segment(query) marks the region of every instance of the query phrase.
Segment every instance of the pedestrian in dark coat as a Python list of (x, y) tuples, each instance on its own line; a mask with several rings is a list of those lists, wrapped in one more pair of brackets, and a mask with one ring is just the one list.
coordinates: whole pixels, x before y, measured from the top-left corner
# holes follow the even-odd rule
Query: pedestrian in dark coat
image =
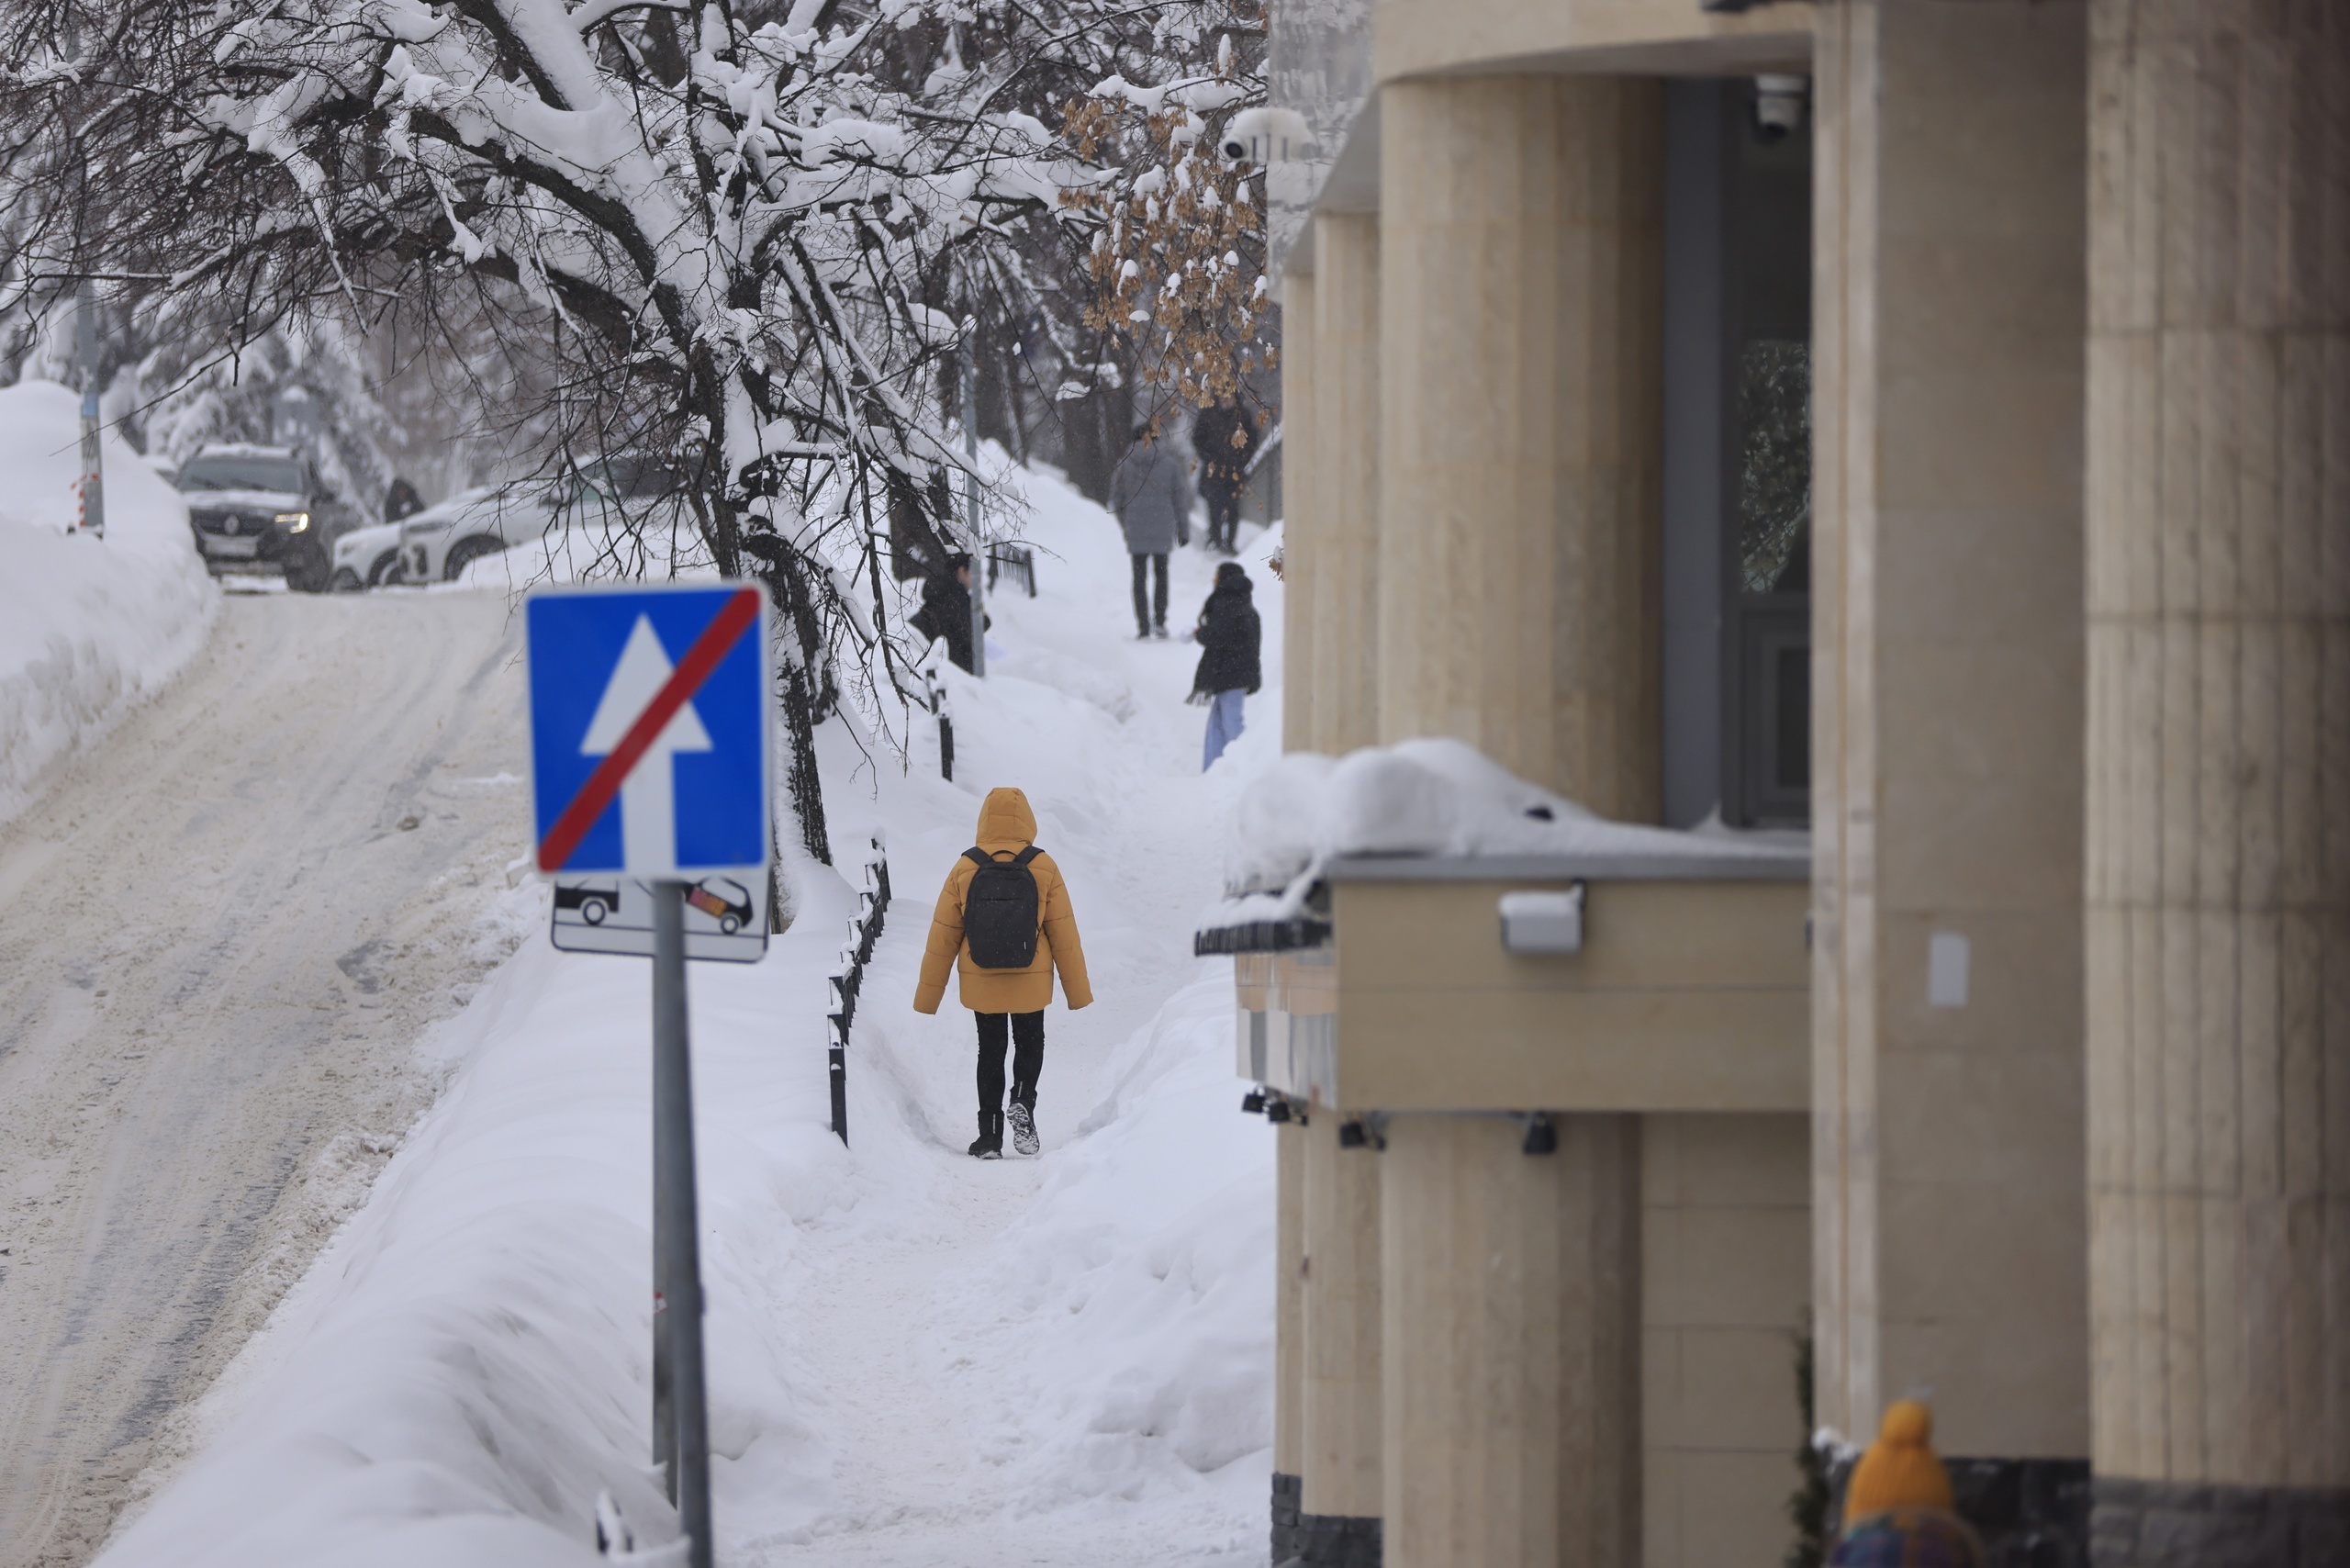
[[(1133, 597), (1139, 637), (1165, 637), (1168, 603), (1168, 558), (1174, 548), (1188, 543), (1192, 490), (1182, 458), (1164, 444), (1151, 442), (1147, 424), (1136, 427), (1133, 444), (1112, 476), (1111, 507), (1120, 522), (1133, 564)], [(1155, 592), (1147, 597), (1147, 574), (1156, 567)]]
[(973, 670), (972, 619), (969, 589), (971, 556), (959, 551), (950, 557), (952, 576), (935, 575), (925, 580), (921, 606), (908, 623), (928, 642), (945, 638), (950, 661), (968, 672)]
[(1253, 584), (1238, 563), (1227, 561), (1218, 566), (1214, 586), (1200, 614), (1193, 635), (1203, 649), (1190, 701), (1209, 707), (1203, 767), (1204, 772), (1244, 730), (1243, 700), (1261, 688), (1261, 623), (1253, 603)]
[(1225, 396), (1195, 415), (1192, 441), (1200, 461), (1199, 492), (1208, 510), (1207, 543), (1210, 549), (1229, 555), (1236, 552), (1240, 498), (1245, 488), (1248, 465), (1258, 446), (1259, 431), (1255, 421), (1233, 397)]
[(396, 523), (426, 509), (416, 488), (403, 476), (395, 476), (387, 490), (384, 509), (384, 521)]

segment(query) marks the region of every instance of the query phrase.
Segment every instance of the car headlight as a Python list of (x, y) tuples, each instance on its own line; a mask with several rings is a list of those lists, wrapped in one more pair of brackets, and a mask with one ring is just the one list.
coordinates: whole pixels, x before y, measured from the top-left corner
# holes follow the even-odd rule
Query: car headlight
[(285, 526), (289, 532), (298, 533), (307, 531), (311, 522), (311, 514), (306, 510), (278, 513), (274, 520), (275, 523)]

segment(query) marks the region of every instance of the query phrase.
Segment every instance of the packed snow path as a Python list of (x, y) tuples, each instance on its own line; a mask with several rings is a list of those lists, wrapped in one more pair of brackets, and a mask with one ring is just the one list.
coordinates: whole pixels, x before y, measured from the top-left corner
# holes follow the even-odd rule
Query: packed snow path
[[(1256, 1374), (1259, 1277), (1257, 1191), (1244, 1180), (1238, 1217), (1214, 1194), (1264, 1159), (1262, 1126), (1239, 1114), (1230, 1053), (1230, 968), (1191, 958), (1193, 918), (1220, 888), (1222, 828), (1237, 785), (1233, 767), (1198, 774), (1203, 710), (1182, 703), (1199, 650), (1183, 643), (1135, 643), (1117, 537), (1083, 504), (1035, 482), (1045, 597), (991, 604), (1004, 647), (987, 684), (957, 684), (957, 786), (914, 777), (870, 800), (869, 775), (827, 780), (841, 828), (871, 812), (888, 831), (897, 902), (867, 980), (850, 1066), (851, 1134), (871, 1188), (802, 1234), (803, 1271), (779, 1295), (807, 1421), (819, 1434), (824, 1482), (809, 1506), (762, 1508), (722, 1495), (720, 1526), (742, 1568), (1237, 1567), (1265, 1562), (1263, 1450), (1270, 1393)], [(1023, 786), (1071, 890), (1097, 1000), (1089, 1010), (1049, 1009), (1038, 1108), (1043, 1156), (978, 1163), (962, 1152), (973, 1135), (972, 1024), (953, 986), (935, 1018), (907, 1010), (938, 883), (970, 838), (980, 795), (995, 783)], [(1214, 560), (1189, 550), (1175, 556), (1175, 623), (1186, 624), (1206, 591)], [(1279, 602), (1259, 543), (1250, 555), (1277, 649)], [(1251, 751), (1271, 752), (1277, 706), (1252, 711)]]
[(481, 913), (528, 829), (521, 781), (521, 685), (507, 602), (493, 592), (321, 599), (275, 594), (230, 598), (206, 647), (176, 685), (69, 767), (0, 837), (0, 1565), (78, 1564), (95, 1552), (143, 1467), (171, 1447), (170, 1414), (207, 1385), (354, 1204), (429, 1095), (413, 1047), (426, 1024), (454, 1010), (503, 952), (483, 947)]

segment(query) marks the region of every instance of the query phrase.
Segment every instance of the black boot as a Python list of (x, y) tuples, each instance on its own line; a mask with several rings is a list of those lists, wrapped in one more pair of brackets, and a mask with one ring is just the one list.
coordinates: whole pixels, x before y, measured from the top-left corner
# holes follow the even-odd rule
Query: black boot
[(989, 1159), (1002, 1159), (1003, 1118), (1002, 1113), (982, 1110), (978, 1113), (979, 1137), (969, 1147), (968, 1153), (974, 1158)]

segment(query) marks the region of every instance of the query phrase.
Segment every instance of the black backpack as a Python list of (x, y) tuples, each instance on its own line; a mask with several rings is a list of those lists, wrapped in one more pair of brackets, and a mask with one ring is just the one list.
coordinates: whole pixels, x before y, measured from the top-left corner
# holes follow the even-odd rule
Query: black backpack
[(1039, 930), (1039, 890), (1029, 863), (1041, 852), (1032, 844), (1009, 861), (1000, 861), (976, 846), (965, 853), (977, 866), (966, 894), (964, 923), (971, 960), (980, 969), (1027, 969), (1036, 958)]

